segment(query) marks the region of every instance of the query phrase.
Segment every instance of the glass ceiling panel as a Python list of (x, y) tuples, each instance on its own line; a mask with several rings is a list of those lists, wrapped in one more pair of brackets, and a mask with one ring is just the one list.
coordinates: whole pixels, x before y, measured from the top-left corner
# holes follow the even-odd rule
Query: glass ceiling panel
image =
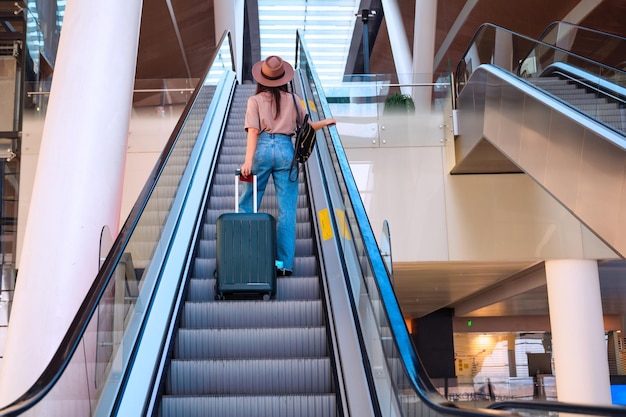
[[(39, 73), (39, 65), (40, 53), (45, 56), (53, 65), (56, 55), (56, 46), (58, 42), (58, 38), (54, 39), (50, 36), (58, 36), (60, 32), (65, 11), (66, 4), (66, 0), (56, 0), (56, 16), (39, 16), (36, 0), (27, 0), (26, 5), (25, 13), (27, 13), (27, 32), (26, 39), (27, 47), (33, 61), (34, 72)], [(49, 30), (44, 33), (44, 29)], [(54, 8), (48, 8), (54, 10)]]
[(296, 30), (300, 30), (305, 40), (322, 84), (326, 85), (335, 84), (341, 82), (345, 68), (353, 31), (360, 1), (356, 0), (258, 0), (261, 53), (262, 60), (270, 55), (278, 55), (293, 65), (295, 60), (295, 42)]

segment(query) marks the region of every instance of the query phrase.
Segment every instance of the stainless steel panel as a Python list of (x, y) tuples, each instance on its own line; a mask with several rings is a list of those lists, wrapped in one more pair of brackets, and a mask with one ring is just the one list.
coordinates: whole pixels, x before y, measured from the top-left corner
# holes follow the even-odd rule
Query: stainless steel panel
[(522, 168), (538, 182), (542, 182), (545, 176), (546, 156), (548, 149), (548, 140), (550, 132), (551, 122), (551, 112), (535, 101), (532, 97), (526, 96), (524, 102), (524, 107), (522, 115), (522, 131), (520, 153), (518, 163)]
[[(456, 166), (451, 172), (452, 174), (479, 173), (504, 173), (521, 172), (513, 163), (490, 143), (484, 140), (485, 106), (485, 101), (487, 78), (485, 73), (476, 73), (472, 78), (472, 83), (467, 85), (458, 100), (459, 130), (460, 134), (455, 141)], [(498, 132), (494, 131), (496, 137)]]
[(566, 207), (574, 207), (576, 203), (581, 166), (584, 130), (580, 125), (571, 122), (571, 120), (562, 115), (557, 112), (553, 112), (549, 147), (547, 154), (546, 164), (545, 187), (550, 190)]
[[(550, 96), (531, 87), (523, 81), (496, 68), (484, 66), (476, 71), (486, 73), (476, 79), (478, 86), (471, 90), (471, 97), (464, 97), (465, 90), (457, 102), (465, 123), (460, 130), (461, 137), (455, 143), (463, 145), (462, 152), (457, 151), (457, 164), (451, 173), (481, 173), (494, 172), (494, 148), (481, 144), (479, 137), (495, 145), (506, 158), (514, 162), (566, 207), (584, 224), (620, 255), (626, 256), (626, 137), (605, 127)], [(497, 91), (500, 91), (500, 114), (496, 115)], [(489, 74), (490, 86), (484, 91), (485, 74)], [(498, 78), (503, 85), (501, 89), (496, 88)], [(463, 106), (470, 103), (469, 112)], [(474, 75), (467, 86), (474, 83)], [(482, 132), (476, 131), (482, 124)], [(486, 91), (483, 95), (476, 93)]]
[[(614, 226), (616, 230), (621, 231), (626, 230), (626, 187), (622, 187), (619, 193), (619, 200), (620, 214)], [(626, 233), (618, 233), (615, 237), (615, 246), (622, 248), (626, 246)], [(626, 172), (622, 172), (622, 183), (626, 184)]]
[(524, 96), (523, 92), (504, 83), (501, 89), (502, 98), (501, 98), (499, 135), (494, 139), (498, 147), (509, 156), (512, 161), (519, 161), (521, 143), (522, 129), (522, 125), (519, 116), (523, 110)]
[[(478, 142), (482, 137), (483, 128), (484, 96), (485, 98), (484, 83), (485, 79), (483, 77), (482, 84), (480, 79), (470, 85), (466, 86), (467, 94), (462, 95), (459, 99), (458, 105), (459, 109), (459, 129), (462, 134), (456, 141), (457, 162), (462, 160)], [(481, 103), (480, 107), (476, 109), (476, 103)]]
[[(603, 238), (613, 242), (620, 232), (615, 226), (619, 220), (620, 211), (624, 210), (620, 204), (620, 195), (624, 185), (623, 174), (626, 164), (626, 152), (612, 144), (605, 141), (591, 132), (586, 131), (581, 163), (579, 193), (576, 206), (572, 209), (597, 234)], [(587, 223), (593, 220), (593, 224)]]
[[(500, 121), (501, 117), (502, 81), (490, 75), (487, 79), (487, 82), (485, 88), (483, 132), (483, 135), (488, 138), (497, 138), (499, 134)], [(491, 140), (496, 144), (498, 142)]]

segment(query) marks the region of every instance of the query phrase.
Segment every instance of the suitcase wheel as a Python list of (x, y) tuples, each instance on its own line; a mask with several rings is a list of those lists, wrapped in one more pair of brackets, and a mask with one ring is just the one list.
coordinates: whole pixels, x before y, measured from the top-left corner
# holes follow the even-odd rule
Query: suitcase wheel
[(214, 299), (219, 301), (220, 300), (224, 300), (225, 298), (224, 294), (222, 292), (218, 292), (217, 289), (217, 284), (214, 284), (214, 292), (215, 294)]

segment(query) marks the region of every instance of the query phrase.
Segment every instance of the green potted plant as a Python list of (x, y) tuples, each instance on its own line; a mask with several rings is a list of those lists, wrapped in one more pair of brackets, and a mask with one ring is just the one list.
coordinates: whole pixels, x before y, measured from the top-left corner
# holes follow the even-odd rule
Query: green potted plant
[(407, 94), (403, 94), (399, 92), (397, 92), (385, 99), (384, 108), (384, 113), (389, 113), (412, 114), (415, 112), (415, 107), (414, 102), (411, 96)]

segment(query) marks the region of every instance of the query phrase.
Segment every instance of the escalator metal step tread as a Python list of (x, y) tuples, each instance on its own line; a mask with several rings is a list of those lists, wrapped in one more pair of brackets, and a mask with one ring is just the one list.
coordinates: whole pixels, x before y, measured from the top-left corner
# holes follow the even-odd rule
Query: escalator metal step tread
[(293, 359), (235, 360), (172, 360), (166, 380), (166, 390), (169, 395), (216, 395), (236, 393), (240, 395), (307, 394), (315, 394), (330, 393), (332, 389), (332, 379), (331, 364), (329, 358), (297, 358)]
[(316, 327), (324, 324), (321, 300), (275, 301), (238, 300), (236, 301), (204, 302), (186, 302), (183, 307), (181, 322), (181, 327), (190, 328), (245, 328), (300, 327)]
[[(219, 210), (227, 212), (231, 212), (234, 211), (235, 201), (234, 195), (232, 196), (221, 196), (211, 197), (209, 204), (209, 210)], [(277, 215), (277, 205), (274, 191), (267, 193), (257, 210), (261, 212), (267, 212), (274, 215)], [(308, 198), (304, 195), (299, 195), (297, 201), (297, 208), (304, 208), (308, 206)], [(234, 181), (234, 175), (230, 179)]]
[(606, 98), (600, 97), (592, 93), (580, 94), (564, 94), (554, 90), (551, 94), (559, 98), (564, 101), (568, 102), (572, 104), (588, 104), (601, 105), (608, 104)]
[[(215, 223), (204, 223), (200, 232), (203, 239), (199, 242), (197, 256), (200, 257), (216, 257), (216, 237), (217, 229)], [(313, 254), (313, 244), (310, 233), (306, 232), (311, 229), (304, 227), (300, 227), (300, 236), (296, 236), (296, 256), (301, 256)], [(302, 209), (297, 211), (296, 217), (300, 220), (298, 223), (305, 223), (308, 219), (309, 223), (311, 220), (309, 210)]]
[(609, 126), (622, 132), (626, 131), (626, 116), (617, 102), (608, 99), (601, 94), (580, 86), (573, 82), (555, 77), (548, 77), (544, 78), (526, 78), (528, 82), (560, 99), (592, 118), (604, 123)]
[[(304, 276), (305, 277), (318, 276), (318, 271), (317, 260), (315, 256), (306, 256), (299, 256), (294, 259), (294, 270), (298, 272), (297, 276), (293, 276), (287, 279), (296, 280)], [(192, 277), (199, 278), (212, 278), (216, 269), (216, 262), (215, 258), (204, 258), (197, 257), (193, 261)]]
[(161, 406), (161, 416), (182, 417), (204, 417), (209, 416), (232, 417), (277, 417), (288, 416), (311, 417), (336, 417), (336, 400), (334, 394), (325, 394), (323, 395), (305, 395), (257, 396), (207, 396), (203, 397), (189, 396), (164, 396)]
[(591, 103), (581, 102), (576, 106), (582, 110), (592, 111), (611, 112), (619, 113), (619, 106), (615, 103)]
[[(296, 278), (277, 278), (277, 290), (275, 296), (275, 300), (317, 300), (320, 296), (319, 277), (300, 277)], [(187, 300), (193, 302), (209, 302), (215, 300), (215, 279), (209, 278), (191, 278)]]
[[(220, 197), (229, 197), (233, 198), (233, 209), (234, 207), (234, 202), (233, 187), (234, 179), (232, 175), (230, 175), (226, 183), (222, 183), (214, 182), (211, 193), (211, 198)], [(301, 181), (298, 187), (300, 195), (305, 193), (305, 185)], [(275, 190), (272, 186), (272, 189), (265, 192), (264, 196), (275, 196)], [(239, 165), (235, 165), (230, 172), (234, 172)], [(220, 176), (219, 179), (223, 179), (227, 177)]]
[[(204, 218), (204, 222), (203, 227), (214, 228), (216, 224), (217, 218), (222, 214), (226, 212), (231, 212), (234, 210), (231, 208), (227, 208), (229, 209), (210, 210), (205, 213)], [(301, 226), (300, 229), (304, 231), (306, 228), (311, 229), (310, 226), (311, 216), (309, 210), (306, 208), (302, 207), (297, 209), (296, 217), (297, 224)], [(201, 239), (215, 239), (216, 237), (215, 233), (204, 236), (202, 236)], [(309, 232), (306, 236), (310, 237), (311, 233)], [(233, 206), (234, 204), (234, 198), (233, 200)], [(273, 212), (275, 210), (269, 210)]]
[(324, 327), (299, 328), (249, 329), (179, 329), (173, 353), (174, 359), (193, 360), (209, 358), (216, 359), (234, 359), (305, 358), (323, 357), (328, 354), (326, 334)]

